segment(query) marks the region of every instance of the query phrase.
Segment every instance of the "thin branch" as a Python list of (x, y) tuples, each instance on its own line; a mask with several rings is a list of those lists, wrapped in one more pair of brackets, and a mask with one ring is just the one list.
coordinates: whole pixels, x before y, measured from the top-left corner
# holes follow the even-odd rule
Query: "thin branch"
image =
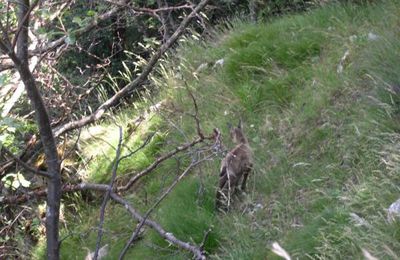
[(190, 115), (195, 119), (196, 124), (196, 128), (198, 136), (204, 138), (204, 135), (201, 130), (200, 124), (200, 120), (198, 116), (198, 106), (195, 98), (193, 94), (189, 88), (186, 81), (185, 80), (185, 85), (188, 92), (192, 100), (195, 109), (195, 113), (194, 115)]
[(121, 161), (127, 158), (132, 156), (132, 155), (136, 153), (140, 150), (144, 148), (150, 141), (154, 136), (157, 133), (155, 132), (151, 134), (146, 138), (145, 142), (143, 142), (141, 146), (140, 146), (136, 149), (123, 156), (118, 160)]
[(112, 3), (110, 4), (121, 6), (119, 7), (129, 8), (139, 14), (147, 14), (152, 15), (161, 12), (174, 11), (186, 9), (190, 9), (192, 10), (194, 9), (194, 5), (190, 4), (185, 4), (177, 6), (171, 6), (161, 7), (154, 9), (150, 8), (142, 7), (131, 6), (127, 4), (115, 2), (110, 0), (105, 0), (105, 2)]
[(202, 241), (200, 245), (200, 248), (203, 252), (204, 250), (205, 244), (211, 231), (212, 231), (212, 228), (209, 228), (205, 233)]
[(94, 255), (94, 260), (96, 260), (97, 259), (101, 241), (103, 233), (103, 226), (105, 214), (105, 209), (106, 207), (112, 191), (118, 168), (118, 167), (120, 160), (123, 136), (122, 127), (119, 127), (119, 140), (112, 170), (112, 174), (110, 182), (108, 186), (108, 189), (105, 194), (104, 197), (100, 211), (100, 219), (98, 228), (98, 232), (96, 244), (96, 247)]
[[(24, 194), (8, 196), (4, 197), (0, 197), (0, 201), (2, 204), (13, 205), (21, 204), (31, 200), (35, 198), (39, 198), (43, 197), (47, 195), (47, 189), (42, 189), (40, 190), (35, 190), (24, 193)], [(63, 185), (61, 189), (62, 193), (74, 192), (78, 191), (87, 190), (105, 191), (109, 188), (107, 184), (96, 184), (80, 183), (82, 184), (75, 185), (69, 184)]]
[[(91, 30), (103, 21), (107, 20), (108, 19), (117, 13), (123, 8), (122, 6), (118, 6), (113, 8), (107, 12), (104, 13), (98, 16), (94, 19), (90, 21), (88, 25), (75, 31), (74, 32), (76, 37), (79, 37), (84, 34)], [(65, 35), (54, 41), (50, 43), (45, 47), (41, 49), (36, 50), (33, 54), (38, 54), (49, 51), (62, 45), (65, 43), (65, 39), (69, 36)], [(122, 2), (126, 4), (130, 2), (130, 0), (123, 0)]]
[(52, 177), (51, 176), (48, 172), (39, 170), (39, 169), (33, 167), (23, 161), (16, 156), (10, 151), (7, 148), (3, 147), (2, 146), (1, 151), (3, 151), (11, 157), (26, 170), (35, 174), (48, 178)]
[(139, 214), (136, 211), (127, 201), (123, 199), (115, 193), (111, 193), (111, 198), (115, 201), (123, 205), (125, 209), (129, 211), (133, 217), (139, 221), (144, 221), (144, 224), (150, 227), (156, 231), (162, 237), (171, 243), (182, 249), (186, 250), (190, 252), (194, 255), (196, 259), (201, 260), (206, 259), (202, 250), (196, 246), (193, 245), (188, 242), (184, 242), (178, 239), (171, 233), (165, 230), (157, 223), (148, 219), (145, 219)]
[[(79, 37), (91, 30), (103, 21), (104, 21), (116, 14), (124, 8), (123, 6), (117, 6), (106, 12), (97, 16), (92, 20), (88, 23), (88, 25), (78, 30), (74, 31), (75, 35), (75, 37)], [(47, 53), (55, 49), (64, 45), (66, 45), (66, 40), (68, 36), (69, 35), (65, 35), (53, 41), (46, 44), (46, 46), (37, 49), (30, 52), (29, 53), (29, 57), (46, 54)], [(8, 66), (0, 66), (0, 72), (14, 67)], [(122, 3), (127, 4), (132, 0), (123, 0)]]
[(20, 217), (22, 214), (23, 213), (28, 210), (27, 208), (23, 208), (19, 213), (14, 219), (11, 223), (6, 226), (3, 227), (0, 231), (0, 236), (3, 232), (4, 231), (11, 228), (14, 224)]
[(117, 192), (122, 192), (127, 190), (141, 178), (146, 175), (153, 171), (154, 169), (158, 167), (159, 164), (175, 155), (180, 152), (184, 151), (193, 146), (205, 140), (199, 137), (190, 143), (180, 146), (176, 147), (175, 149), (160, 157), (155, 160), (150, 166), (138, 173), (129, 180), (126, 185), (117, 188)]
[[(159, 16), (159, 20), (161, 23), (161, 28), (159, 30), (163, 32), (162, 34), (163, 40), (164, 43), (169, 37), (169, 29), (167, 25), (166, 13), (164, 12), (162, 12)], [(158, 0), (156, 1), (159, 8), (162, 7), (162, 3), (161, 0)]]
[(138, 224), (135, 230), (132, 234), (132, 235), (121, 252), (119, 256), (119, 260), (123, 259), (127, 251), (132, 243), (137, 237), (139, 233), (145, 222), (154, 209), (158, 206), (173, 189), (187, 174), (191, 169), (206, 159), (201, 160), (197, 161), (192, 161), (191, 163), (185, 170), (171, 185), (163, 194), (157, 201), (146, 213), (143, 217), (142, 221)]

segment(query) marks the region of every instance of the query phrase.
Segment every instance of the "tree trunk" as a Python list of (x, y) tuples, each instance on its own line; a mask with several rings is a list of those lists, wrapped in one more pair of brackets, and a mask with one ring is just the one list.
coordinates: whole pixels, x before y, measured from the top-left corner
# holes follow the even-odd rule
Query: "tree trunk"
[(41, 140), (44, 150), (48, 167), (48, 172), (51, 177), (48, 181), (48, 188), (46, 218), (47, 259), (59, 259), (59, 237), (58, 233), (59, 215), (61, 192), (60, 165), (58, 157), (56, 143), (52, 131), (48, 114), (41, 95), (36, 85), (36, 82), (29, 68), (28, 59), (28, 46), (29, 10), (29, 0), (18, 0), (18, 18), (20, 31), (17, 34), (17, 51), (16, 55), (9, 53), (20, 75), (34, 110)]

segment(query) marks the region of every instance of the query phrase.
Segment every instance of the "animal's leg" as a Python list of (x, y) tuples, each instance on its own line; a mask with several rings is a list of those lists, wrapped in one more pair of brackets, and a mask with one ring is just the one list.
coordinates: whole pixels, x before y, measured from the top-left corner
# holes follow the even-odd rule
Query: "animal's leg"
[(226, 167), (222, 168), (221, 170), (219, 184), (216, 196), (216, 209), (219, 209), (220, 207), (223, 203), (223, 197), (227, 197), (226, 196), (224, 193), (225, 188), (228, 178), (226, 170)]
[(241, 186), (241, 190), (244, 191), (245, 191), (247, 179), (249, 174), (251, 170), (251, 167), (247, 167), (243, 174), (243, 180)]

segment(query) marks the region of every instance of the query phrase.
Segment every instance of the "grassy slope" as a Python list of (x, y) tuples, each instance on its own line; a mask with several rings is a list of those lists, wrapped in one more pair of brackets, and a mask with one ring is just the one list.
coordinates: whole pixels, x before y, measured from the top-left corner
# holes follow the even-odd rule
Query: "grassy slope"
[[(386, 1), (371, 6), (328, 6), (307, 14), (281, 18), (268, 23), (256, 25), (235, 21), (230, 29), (221, 30), (207, 43), (189, 41), (176, 50), (178, 59), (166, 61), (159, 69), (160, 75), (154, 80), (161, 88), (160, 98), (169, 100), (177, 108), (190, 110), (192, 106), (184, 87), (183, 77), (193, 90), (199, 104), (203, 127), (208, 131), (215, 127), (221, 128), (228, 146), (226, 123), (243, 118), (255, 156), (255, 171), (249, 181), (249, 191), (236, 205), (236, 209), (226, 215), (214, 215), (213, 202), (218, 175), (218, 160), (205, 164), (177, 187), (152, 216), (167, 229), (183, 240), (200, 243), (205, 230), (212, 226), (213, 230), (205, 247), (213, 259), (268, 259), (276, 257), (270, 251), (271, 242), (277, 241), (295, 258), (361, 258), (361, 247), (382, 259), (400, 257), (396, 252), (400, 252), (400, 224), (387, 224), (385, 210), (399, 195), (399, 99), (388, 91), (388, 86), (398, 84), (400, 77), (400, 53), (398, 29), (400, 22), (400, 3)], [(163, 129), (156, 140), (139, 156), (126, 163), (121, 173), (145, 167), (160, 151), (166, 151), (176, 143), (166, 143), (160, 148), (161, 140), (185, 141), (185, 137), (171, 126), (172, 121), (179, 124), (190, 140), (194, 135), (193, 120), (190, 116), (178, 115), (167, 122), (159, 115), (141, 130), (143, 134), (128, 144), (139, 145), (147, 129)], [(96, 232), (89, 230), (97, 225), (98, 206), (93, 206), (74, 218), (75, 225), (69, 224), (67, 231), (88, 234), (71, 236), (63, 242), (62, 250), (64, 259), (82, 258), (86, 253), (81, 247), (94, 247)], [(176, 173), (177, 162), (169, 161), (127, 197), (143, 212), (160, 195), (159, 190), (166, 187)], [(171, 247), (150, 230), (130, 251), (128, 256), (144, 259), (186, 259), (188, 255)], [(108, 259), (115, 259), (134, 226), (120, 207), (112, 205), (108, 210), (105, 240), (113, 245)], [(98, 157), (99, 162), (88, 166), (91, 178), (100, 181), (110, 162)], [(222, 57), (225, 62), (224, 67), (215, 69), (209, 68), (194, 75), (196, 68), (204, 62), (214, 62)], [(341, 75), (335, 70), (346, 49), (350, 51)], [(369, 224), (359, 226), (352, 218), (356, 214)], [(379, 38), (372, 41), (368, 39), (368, 33), (375, 33)], [(120, 124), (126, 124), (127, 113), (121, 117)], [(109, 148), (108, 157), (113, 158), (113, 151)], [(96, 147), (94, 140), (90, 147)]]

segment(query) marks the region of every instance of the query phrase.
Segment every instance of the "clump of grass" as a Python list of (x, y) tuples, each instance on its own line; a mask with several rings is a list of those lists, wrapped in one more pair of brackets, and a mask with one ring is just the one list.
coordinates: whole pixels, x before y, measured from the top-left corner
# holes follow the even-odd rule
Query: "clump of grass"
[(122, 147), (122, 155), (130, 153), (141, 146), (150, 135), (154, 134), (148, 144), (130, 157), (125, 159), (120, 162), (117, 174), (122, 175), (126, 173), (137, 171), (146, 167), (152, 163), (162, 146), (164, 140), (165, 134), (160, 127), (161, 119), (156, 114), (149, 114), (147, 119), (137, 126), (130, 125), (135, 118), (128, 117), (129, 110), (118, 117), (115, 123), (111, 122), (89, 128), (82, 134), (81, 145), (83, 150), (82, 154), (84, 161), (91, 160), (85, 169), (88, 180), (99, 183), (108, 181), (111, 175), (110, 174), (114, 159), (119, 138), (119, 127), (124, 128)]

